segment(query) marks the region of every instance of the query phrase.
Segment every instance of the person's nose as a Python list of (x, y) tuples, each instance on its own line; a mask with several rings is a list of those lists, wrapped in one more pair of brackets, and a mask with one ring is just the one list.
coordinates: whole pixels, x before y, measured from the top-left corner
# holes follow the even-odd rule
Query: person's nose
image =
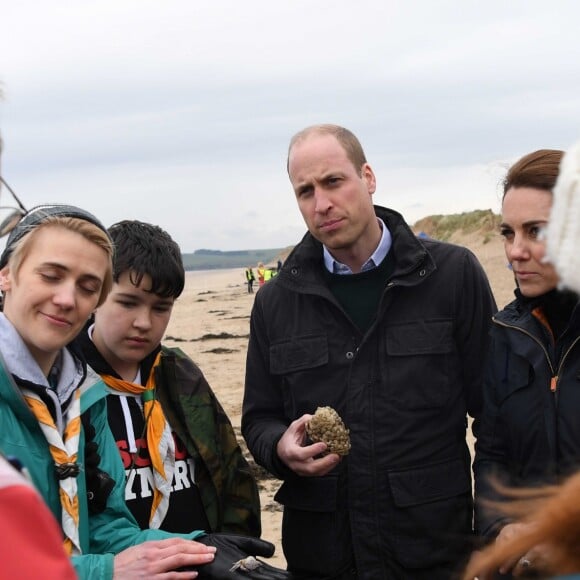
[(530, 252), (529, 241), (522, 235), (516, 234), (513, 239), (512, 243), (507, 246), (506, 251), (509, 262), (518, 261), (527, 261), (530, 257)]
[(53, 302), (61, 308), (64, 309), (71, 309), (75, 306), (76, 300), (76, 295), (77, 291), (75, 283), (71, 281), (72, 282), (64, 282), (58, 286), (53, 296)]
[(151, 328), (151, 312), (149, 308), (139, 308), (133, 323), (134, 326), (139, 329), (144, 330)]
[(315, 211), (322, 214), (327, 213), (332, 206), (332, 202), (328, 194), (323, 188), (317, 187), (314, 192), (315, 202)]

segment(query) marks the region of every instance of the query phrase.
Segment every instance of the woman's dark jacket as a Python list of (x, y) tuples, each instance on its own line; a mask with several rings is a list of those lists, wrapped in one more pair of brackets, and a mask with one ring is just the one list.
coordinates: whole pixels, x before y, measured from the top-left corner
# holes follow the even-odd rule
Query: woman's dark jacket
[[(509, 486), (532, 486), (538, 484), (555, 482), (580, 467), (580, 314), (576, 306), (577, 298), (573, 297), (574, 303), (571, 307), (564, 304), (570, 302), (570, 295), (552, 292), (548, 303), (545, 299), (526, 300), (516, 291), (517, 298), (493, 318), (492, 338), (484, 385), (484, 407), (474, 466), (476, 490), (476, 528), (479, 534), (493, 537), (507, 520), (481, 503), (483, 499), (502, 499), (491, 482), (493, 478)], [(560, 301), (568, 314), (567, 323), (558, 334), (556, 342), (545, 320), (547, 304), (554, 304), (555, 299)]]
[[(378, 207), (374, 208), (392, 234), (395, 269), (384, 288), (376, 319), (363, 335), (351, 321), (324, 282), (321, 244), (308, 233), (287, 259), (279, 275), (258, 292), (252, 314), (242, 424), (242, 431), (255, 460), (284, 481), (276, 499), (284, 504), (283, 543), (289, 569), (308, 579), (336, 576), (346, 567), (355, 565), (359, 579), (410, 578), (449, 578), (449, 566), (456, 566), (464, 552), (464, 542), (472, 532), (471, 462), (466, 442), (467, 412), (477, 419), (481, 408), (482, 355), (488, 347), (488, 327), (495, 306), (486, 276), (474, 256), (464, 248), (429, 240), (419, 241), (397, 212)], [(352, 451), (328, 476), (307, 478), (295, 475), (277, 458), (276, 444), (291, 422), (306, 413), (313, 413), (320, 404), (334, 406), (350, 430)]]

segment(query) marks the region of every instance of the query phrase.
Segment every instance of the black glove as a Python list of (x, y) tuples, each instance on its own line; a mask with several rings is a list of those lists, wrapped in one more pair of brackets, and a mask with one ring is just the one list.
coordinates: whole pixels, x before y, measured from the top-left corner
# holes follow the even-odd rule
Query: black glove
[[(245, 569), (244, 563), (240, 562), (250, 556), (272, 557), (276, 547), (271, 543), (254, 537), (229, 534), (213, 533), (194, 539), (200, 543), (217, 548), (214, 561), (194, 568), (198, 573), (198, 578), (202, 580), (223, 580), (240, 578), (249, 579), (272, 580), (291, 580), (293, 576), (289, 572), (272, 566), (262, 561), (257, 561), (259, 565), (254, 570)], [(252, 567), (250, 562), (248, 568)]]
[(93, 426), (89, 424), (85, 430), (85, 466), (84, 464), (89, 514), (94, 515), (103, 512), (106, 508), (108, 498), (115, 485), (115, 481), (105, 472), (99, 468), (101, 458), (98, 452), (98, 445), (92, 440), (95, 436), (95, 431)]

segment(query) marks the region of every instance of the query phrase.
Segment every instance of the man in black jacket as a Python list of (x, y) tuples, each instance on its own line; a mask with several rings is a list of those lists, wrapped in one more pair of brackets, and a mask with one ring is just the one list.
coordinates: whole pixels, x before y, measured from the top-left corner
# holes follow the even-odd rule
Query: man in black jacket
[[(288, 257), (279, 275), (257, 294), (252, 313), (242, 423), (243, 434), (255, 459), (284, 482), (276, 498), (284, 505), (283, 546), (290, 570), (302, 579), (450, 579), (469, 554), (472, 525), (471, 460), (465, 438), (468, 412), (477, 421), (481, 406), (481, 376), (489, 323), (495, 305), (487, 279), (475, 257), (464, 248), (429, 240), (419, 241), (398, 213), (371, 204), (377, 181), (358, 140), (349, 130), (333, 125), (320, 125), (304, 129), (291, 140), (288, 157), (288, 173), (309, 232)], [(349, 428), (352, 447), (347, 459), (326, 451), (326, 444), (309, 442), (305, 427), (318, 406), (335, 407)]]

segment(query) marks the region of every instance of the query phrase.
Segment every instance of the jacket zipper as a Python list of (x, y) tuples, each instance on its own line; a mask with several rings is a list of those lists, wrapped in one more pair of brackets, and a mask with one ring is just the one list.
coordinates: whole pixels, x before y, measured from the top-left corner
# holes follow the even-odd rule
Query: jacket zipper
[(547, 350), (540, 340), (535, 336), (523, 328), (505, 323), (494, 318), (493, 321), (497, 325), (516, 330), (528, 336), (540, 346), (544, 353), (552, 375), (550, 381), (550, 390), (554, 395), (556, 405), (558, 398), (558, 380), (564, 363), (568, 355), (580, 339), (580, 336), (575, 339), (561, 358), (557, 370), (555, 370)]
[(566, 359), (571, 351), (578, 342), (580, 340), (580, 336), (576, 338), (565, 352), (561, 358), (560, 363), (558, 366), (558, 371), (556, 375), (553, 379), (553, 390), (557, 404), (558, 392), (557, 388), (558, 384), (558, 380), (561, 373), (561, 370)]

